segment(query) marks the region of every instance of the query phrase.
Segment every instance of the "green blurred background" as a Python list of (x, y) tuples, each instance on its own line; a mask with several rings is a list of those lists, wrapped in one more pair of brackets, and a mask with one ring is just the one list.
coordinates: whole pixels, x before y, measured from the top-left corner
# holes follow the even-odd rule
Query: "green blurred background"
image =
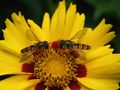
[[(69, 5), (71, 1), (72, 2), (77, 5), (77, 11), (81, 13), (85, 13), (86, 17), (86, 22), (85, 26), (88, 26), (93, 28), (96, 27), (99, 22), (104, 18), (106, 18), (106, 23), (110, 23), (114, 26), (111, 30), (117, 31), (116, 32), (117, 37), (109, 43), (113, 46), (110, 46), (116, 50), (113, 52), (120, 52), (120, 9), (120, 0), (66, 0), (67, 9)], [(50, 16), (52, 16), (54, 12), (58, 5), (58, 2), (61, 0), (0, 0), (0, 30), (1, 30), (5, 28), (5, 26), (4, 22), (6, 18), (10, 18), (11, 14), (14, 12), (18, 13), (20, 10), (25, 17), (27, 19), (29, 18), (34, 20), (37, 24), (41, 25), (42, 19), (45, 12), (49, 12), (50, 14)], [(0, 31), (0, 39), (3, 39), (2, 32)]]

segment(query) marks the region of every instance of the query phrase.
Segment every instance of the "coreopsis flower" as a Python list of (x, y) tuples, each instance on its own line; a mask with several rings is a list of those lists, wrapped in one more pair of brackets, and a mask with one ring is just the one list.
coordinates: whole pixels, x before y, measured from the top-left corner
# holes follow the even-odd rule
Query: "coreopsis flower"
[(60, 1), (59, 5), (51, 19), (48, 13), (45, 13), (41, 27), (34, 23), (34, 21), (29, 19), (26, 21), (21, 13), (17, 15), (13, 12), (12, 17), (13, 22), (8, 19), (5, 22), (7, 27), (3, 30), (4, 40), (0, 40), (0, 75), (7, 75), (14, 74), (14, 76), (5, 79), (0, 82), (0, 90), (115, 90), (119, 88), (118, 84), (120, 77), (120, 54), (113, 54), (113, 49), (110, 48), (110, 45), (105, 45), (115, 37), (115, 31), (109, 32), (112, 26), (111, 24), (105, 24), (104, 18), (100, 23), (95, 29), (89, 28), (84, 27), (85, 18), (85, 14), (79, 14), (76, 10), (76, 6), (71, 3), (66, 13), (65, 1)]

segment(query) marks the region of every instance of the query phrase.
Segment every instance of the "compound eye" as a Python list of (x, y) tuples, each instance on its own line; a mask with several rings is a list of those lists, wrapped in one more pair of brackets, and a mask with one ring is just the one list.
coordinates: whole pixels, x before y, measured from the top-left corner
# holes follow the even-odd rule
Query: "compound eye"
[(44, 43), (44, 48), (47, 49), (49, 48), (49, 45), (47, 41), (42, 42)]
[(37, 44), (37, 47), (40, 49), (44, 47), (43, 42), (41, 42)]
[(63, 40), (61, 40), (59, 44), (60, 49), (61, 48), (64, 48), (65, 46), (65, 41)]
[(68, 48), (69, 49), (73, 47), (73, 43), (71, 41), (67, 40), (66, 41), (62, 40), (60, 42), (60, 48)]

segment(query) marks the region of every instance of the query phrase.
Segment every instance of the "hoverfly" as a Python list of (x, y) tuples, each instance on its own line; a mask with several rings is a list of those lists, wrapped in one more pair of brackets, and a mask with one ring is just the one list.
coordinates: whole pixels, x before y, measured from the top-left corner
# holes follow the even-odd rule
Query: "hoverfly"
[(31, 56), (33, 52), (34, 52), (39, 49), (48, 49), (49, 47), (49, 45), (47, 41), (42, 41), (44, 42), (40, 42), (36, 43), (33, 45), (26, 47), (21, 50), (22, 56), (21, 61), (23, 61)]
[(70, 40), (61, 40), (53, 42), (52, 43), (52, 48), (57, 49), (59, 48), (65, 50), (63, 49), (67, 49), (69, 53), (70, 54), (76, 58), (78, 58), (78, 57), (83, 60), (87, 60), (86, 59), (85, 53), (81, 50), (89, 50), (91, 47), (89, 45), (78, 43), (76, 43)]
[[(87, 45), (87, 44), (82, 44), (82, 43), (75, 43), (74, 41), (78, 42), (79, 39), (82, 38), (86, 33), (87, 32), (87, 28), (85, 28), (85, 29), (78, 31), (70, 40), (61, 40), (59, 41), (59, 46), (60, 48), (68, 48), (68, 49), (71, 49), (71, 51), (69, 52), (75, 55), (75, 56), (77, 56), (77, 52), (79, 52), (79, 58), (85, 60), (86, 59), (85, 53), (82, 50), (89, 50), (91, 47), (90, 45)], [(79, 51), (78, 50), (79, 50)], [(76, 55), (75, 54), (76, 54)]]
[(89, 45), (84, 44), (76, 43), (70, 40), (60, 40), (59, 47), (62, 48), (75, 49), (87, 50), (91, 48)]
[[(81, 56), (82, 54), (81, 58), (85, 57), (84, 55), (83, 57), (83, 52), (80, 50), (87, 50), (91, 48), (90, 46), (85, 44), (76, 43), (72, 40), (81, 38), (86, 34), (86, 30), (82, 30), (78, 31), (70, 40), (61, 40), (55, 41), (57, 46), (56, 48), (65, 49), (66, 48), (72, 50), (77, 50), (75, 49), (79, 50), (80, 54)], [(40, 49), (47, 49), (51, 46), (53, 48), (55, 47), (53, 46), (52, 46), (54, 42), (50, 43), (52, 44), (50, 46), (49, 43), (46, 41), (41, 42), (35, 43), (35, 44), (22, 49), (21, 51), (22, 55), (21, 61), (23, 61), (30, 57), (32, 54), (33, 53), (37, 50)]]
[(29, 51), (33, 51), (37, 49), (48, 49), (49, 46), (47, 41), (43, 41), (45, 42), (39, 42), (33, 45), (27, 47), (21, 50), (21, 53), (25, 53)]

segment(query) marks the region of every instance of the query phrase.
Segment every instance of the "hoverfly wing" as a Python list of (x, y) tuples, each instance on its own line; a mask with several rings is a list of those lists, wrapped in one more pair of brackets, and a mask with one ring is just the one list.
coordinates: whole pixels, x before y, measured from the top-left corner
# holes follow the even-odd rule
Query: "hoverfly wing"
[(25, 52), (21, 54), (21, 58), (20, 62), (22, 62), (26, 60), (32, 55), (34, 51), (27, 51), (29, 52)]
[(21, 62), (24, 61), (29, 58), (32, 54), (37, 48), (36, 45), (38, 44), (33, 44), (35, 45), (32, 45), (22, 49), (21, 52)]
[(77, 49), (74, 49), (78, 52), (79, 56), (78, 59), (79, 57), (79, 61), (80, 60), (86, 61), (87, 58), (85, 52)]
[(30, 40), (33, 40), (33, 38), (37, 41), (39, 41), (39, 38), (35, 35), (33, 31), (29, 29), (26, 29), (26, 33), (25, 33)]
[(76, 33), (70, 40), (72, 40), (77, 41), (84, 36), (87, 32), (87, 28), (85, 28), (81, 30)]
[(87, 60), (86, 55), (83, 51), (79, 50), (80, 57), (79, 58), (79, 59), (84, 60), (86, 60), (86, 58)]

